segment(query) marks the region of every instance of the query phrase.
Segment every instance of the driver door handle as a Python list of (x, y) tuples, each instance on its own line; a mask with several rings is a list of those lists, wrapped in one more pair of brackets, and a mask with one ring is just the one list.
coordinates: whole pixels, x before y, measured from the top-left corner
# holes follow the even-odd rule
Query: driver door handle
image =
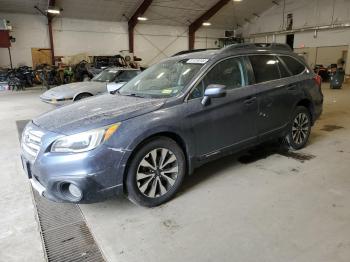
[(256, 100), (256, 97), (250, 97), (246, 99), (245, 98), (244, 103), (247, 105), (253, 104)]

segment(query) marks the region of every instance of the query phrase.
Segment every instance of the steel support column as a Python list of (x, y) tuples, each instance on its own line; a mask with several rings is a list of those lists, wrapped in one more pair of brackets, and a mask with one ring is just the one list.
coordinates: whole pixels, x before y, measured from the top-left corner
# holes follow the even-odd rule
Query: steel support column
[[(56, 64), (55, 63), (54, 45), (53, 36), (52, 27), (52, 23), (53, 17), (52, 15), (48, 13), (47, 16), (48, 26), (49, 38), (51, 53), (51, 57), (52, 65)], [(48, 7), (53, 6), (55, 6), (55, 0), (48, 0)]]
[(52, 17), (48, 16), (48, 24), (49, 40), (50, 44), (51, 56), (52, 65), (56, 64), (55, 63), (55, 62), (54, 45), (52, 29)]
[(195, 39), (195, 32), (201, 27), (203, 22), (207, 21), (213, 16), (223, 7), (232, 0), (220, 0), (213, 6), (201, 16), (194, 21), (189, 27), (189, 50), (193, 50), (194, 49)]
[(129, 44), (129, 52), (134, 53), (134, 29), (138, 22), (138, 17), (142, 16), (146, 11), (149, 7), (153, 1), (154, 0), (144, 0), (142, 3), (129, 20), (128, 22), (128, 26)]

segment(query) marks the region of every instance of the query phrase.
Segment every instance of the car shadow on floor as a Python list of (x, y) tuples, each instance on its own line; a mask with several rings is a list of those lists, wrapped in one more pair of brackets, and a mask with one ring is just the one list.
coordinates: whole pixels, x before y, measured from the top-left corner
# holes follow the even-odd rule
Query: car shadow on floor
[[(271, 142), (267, 142), (252, 148), (239, 152), (235, 154), (224, 157), (218, 160), (213, 161), (202, 166), (195, 170), (193, 174), (186, 177), (182, 187), (178, 195), (185, 193), (201, 183), (202, 183), (211, 178), (217, 174), (222, 174), (224, 170), (231, 169), (235, 166), (242, 165), (251, 164), (260, 160), (265, 159), (273, 155), (278, 155), (293, 159), (302, 163), (311, 160), (317, 156), (298, 151), (289, 151), (279, 143), (275, 141)], [(315, 141), (312, 138), (311, 141)]]

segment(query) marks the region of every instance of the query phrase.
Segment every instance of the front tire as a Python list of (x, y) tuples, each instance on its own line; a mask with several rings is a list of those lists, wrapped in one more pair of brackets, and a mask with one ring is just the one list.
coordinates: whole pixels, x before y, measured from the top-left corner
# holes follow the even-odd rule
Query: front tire
[(283, 138), (284, 142), (288, 149), (293, 150), (297, 150), (301, 149), (305, 147), (308, 141), (310, 135), (312, 123), (311, 120), (311, 116), (310, 112), (307, 108), (302, 106), (298, 106), (295, 110), (293, 114), (287, 135)]
[(140, 148), (133, 157), (129, 166), (126, 179), (126, 189), (129, 200), (136, 204), (147, 207), (154, 207), (169, 201), (176, 193), (182, 184), (186, 171), (186, 162), (184, 154), (182, 150), (176, 142), (171, 139), (164, 137), (160, 137), (155, 139), (151, 140)]
[(81, 94), (79, 94), (74, 100), (74, 102), (77, 101), (85, 99), (91, 97), (92, 95), (85, 93)]

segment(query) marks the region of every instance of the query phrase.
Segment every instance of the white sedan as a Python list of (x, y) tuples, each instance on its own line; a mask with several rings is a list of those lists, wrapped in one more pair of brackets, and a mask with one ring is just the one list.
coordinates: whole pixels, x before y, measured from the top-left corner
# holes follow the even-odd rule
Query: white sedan
[(104, 70), (96, 76), (90, 81), (84, 82), (80, 82), (67, 84), (55, 87), (47, 91), (40, 96), (40, 99), (44, 102), (56, 105), (62, 105), (70, 103), (86, 98), (108, 92), (112, 92), (118, 89), (137, 75), (141, 72), (139, 69), (111, 67)]

